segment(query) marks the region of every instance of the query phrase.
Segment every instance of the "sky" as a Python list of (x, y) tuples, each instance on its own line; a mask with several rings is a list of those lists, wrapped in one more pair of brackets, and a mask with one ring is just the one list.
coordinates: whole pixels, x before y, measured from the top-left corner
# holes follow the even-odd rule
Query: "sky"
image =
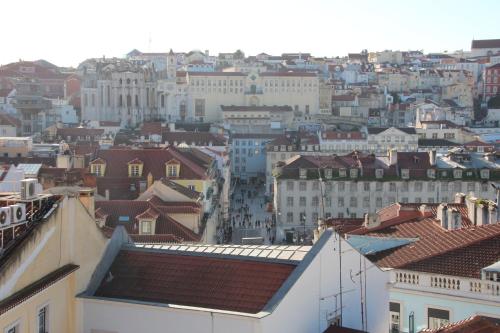
[(214, 55), (220, 52), (232, 52), (240, 48), (247, 55), (255, 55), (261, 52), (276, 55), (286, 52), (309, 52), (316, 56), (342, 56), (365, 49), (369, 51), (418, 49), (430, 52), (469, 50), (472, 39), (500, 38), (500, 0), (421, 0), (417, 1), (399, 0), (309, 0), (305, 1), (287, 0), (176, 0), (84, 0), (8, 0), (1, 3), (3, 34), (0, 40), (0, 65), (16, 61), (44, 59), (60, 66), (76, 66), (85, 59), (95, 57), (121, 57), (134, 48), (144, 52), (166, 52), (171, 48), (176, 52), (188, 52), (195, 49), (208, 50)]

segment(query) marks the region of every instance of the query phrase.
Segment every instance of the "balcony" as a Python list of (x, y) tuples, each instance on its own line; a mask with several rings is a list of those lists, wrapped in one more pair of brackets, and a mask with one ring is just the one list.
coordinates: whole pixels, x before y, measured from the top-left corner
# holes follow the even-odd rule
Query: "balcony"
[(445, 293), (451, 296), (464, 297), (466, 298), (498, 302), (500, 301), (500, 282), (470, 278), (427, 273), (399, 270), (395, 270), (391, 272), (391, 281), (393, 284), (393, 288), (419, 291), (433, 293)]
[(245, 95), (258, 95), (263, 94), (263, 90), (259, 88), (254, 88), (256, 89), (249, 88), (251, 89), (246, 89), (244, 92)]

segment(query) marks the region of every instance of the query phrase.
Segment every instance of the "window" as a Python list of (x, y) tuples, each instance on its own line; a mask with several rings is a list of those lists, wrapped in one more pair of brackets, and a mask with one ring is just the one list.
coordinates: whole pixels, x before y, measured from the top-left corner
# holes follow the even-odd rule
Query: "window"
[(314, 196), (313, 198), (312, 196), (312, 200), (311, 204), (313, 207), (317, 207), (319, 204), (319, 198), (318, 196)]
[(325, 176), (327, 179), (331, 179), (332, 177), (332, 169), (329, 168), (325, 170)]
[(434, 192), (435, 190), (435, 183), (433, 182), (428, 182), (427, 184), (427, 188), (429, 192)]
[(324, 199), (324, 203), (326, 207), (331, 207), (332, 202), (331, 197), (325, 197)]
[(396, 183), (392, 182), (390, 183), (389, 184), (389, 191), (392, 192), (396, 192)]
[(48, 305), (46, 305), (44, 306), (38, 310), (38, 333), (46, 333), (49, 331), (48, 320)]
[(376, 178), (379, 179), (383, 177), (383, 171), (385, 170), (381, 169), (377, 169), (375, 170), (376, 176)]
[(178, 175), (178, 165), (174, 165), (171, 164), (167, 165), (167, 176), (170, 177), (177, 177)]
[(306, 191), (307, 189), (307, 183), (305, 181), (301, 181), (300, 183), (299, 181), (299, 191)]
[(369, 182), (365, 182), (363, 185), (364, 191), (370, 191), (370, 184)]
[(401, 175), (403, 179), (409, 179), (409, 169), (402, 169), (401, 171)]
[(367, 208), (370, 207), (370, 197), (364, 197), (363, 200), (363, 208)]
[(488, 169), (484, 169), (480, 171), (481, 178), (484, 179), (489, 179), (490, 175), (490, 170)]
[(132, 177), (136, 177), (140, 176), (140, 169), (139, 165), (131, 165), (130, 168), (130, 176)]
[(103, 176), (102, 169), (102, 165), (98, 164), (93, 164), (91, 165), (92, 173), (96, 176)]
[(401, 320), (400, 303), (390, 302), (389, 306), (390, 308), (390, 333), (398, 333), (400, 332)]
[(443, 192), (447, 192), (449, 191), (449, 187), (447, 182), (443, 182), (441, 185), (441, 191)]
[(287, 212), (286, 221), (288, 223), (293, 223), (293, 212)]
[(357, 178), (358, 174), (358, 169), (350, 169), (350, 178)]
[(292, 197), (287, 197), (287, 207), (293, 207), (294, 202), (294, 198)]
[(299, 206), (304, 207), (306, 206), (306, 197), (300, 197), (299, 200)]
[(423, 187), (423, 186), (422, 182), (415, 182), (414, 186), (414, 190), (417, 192), (421, 192)]
[(314, 181), (312, 184), (312, 190), (314, 191), (318, 191), (319, 189), (319, 181)]
[(357, 183), (355, 182), (351, 182), (350, 185), (350, 192), (357, 192)]
[(195, 116), (197, 117), (201, 117), (205, 116), (205, 100), (203, 99), (195, 99)]
[(467, 183), (467, 191), (470, 192), (476, 191), (475, 190), (475, 184), (476, 183), (471, 182)]
[(436, 170), (434, 169), (428, 169), (427, 172), (427, 176), (430, 178), (434, 179), (436, 176)]
[(302, 180), (303, 179), (307, 178), (307, 169), (304, 168), (300, 168), (299, 171), (299, 176)]
[(338, 207), (344, 207), (344, 199), (343, 197), (339, 197), (338, 200)]
[(152, 234), (152, 221), (141, 221), (141, 234)]
[(286, 187), (287, 191), (293, 191), (294, 189), (294, 182), (292, 181), (287, 181), (286, 183)]
[(339, 182), (338, 185), (338, 190), (343, 192), (344, 190), (345, 192), (345, 183), (343, 182)]
[(454, 177), (455, 179), (459, 179), (462, 178), (462, 170), (458, 169), (456, 169), (453, 171)]
[(489, 189), (488, 183), (481, 183), (481, 192), (487, 192)]
[(461, 192), (462, 190), (462, 182), (460, 181), (455, 181), (454, 184), (454, 192)]
[(339, 177), (345, 177), (347, 176), (347, 172), (346, 169), (339, 169)]
[(195, 189), (195, 185), (188, 185), (187, 188), (193, 191), (197, 191)]
[(355, 197), (350, 197), (350, 207), (357, 207), (357, 198)]
[(21, 323), (17, 322), (10, 325), (5, 329), (4, 333), (17, 333), (21, 332), (20, 329), (20, 324)]
[(376, 206), (377, 208), (381, 208), (382, 206), (382, 199), (381, 197), (377, 197), (376, 200)]
[(378, 191), (378, 192), (383, 190), (383, 183), (381, 182), (377, 182), (375, 183), (376, 185), (376, 191)]
[(450, 315), (449, 311), (445, 310), (438, 309), (432, 308), (428, 308), (428, 328), (431, 329), (437, 329), (449, 323), (450, 321)]

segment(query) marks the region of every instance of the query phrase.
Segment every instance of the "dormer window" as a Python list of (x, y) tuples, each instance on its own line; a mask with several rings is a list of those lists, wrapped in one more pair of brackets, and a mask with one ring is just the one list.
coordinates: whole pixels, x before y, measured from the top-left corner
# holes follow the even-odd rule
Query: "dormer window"
[(331, 179), (332, 177), (332, 173), (333, 175), (332, 169), (328, 168), (326, 169), (325, 170), (325, 175), (326, 179)]
[(354, 169), (350, 169), (350, 178), (357, 178), (358, 176), (358, 169), (352, 168)]
[(347, 175), (347, 170), (343, 168), (341, 169), (339, 169), (339, 177), (346, 177)]
[(172, 178), (174, 178), (179, 177), (180, 171), (180, 163), (175, 160), (172, 160), (166, 163), (166, 173), (167, 177)]
[(455, 179), (459, 179), (462, 178), (462, 172), (463, 174), (462, 170), (458, 169), (455, 169), (453, 173)]
[(274, 146), (273, 149), (274, 147), (274, 151), (278, 151), (279, 147), (280, 146)]
[(428, 168), (427, 173), (428, 178), (432, 178), (432, 179), (436, 178), (436, 170), (434, 169), (429, 169)]
[(128, 163), (128, 171), (129, 177), (141, 177), (143, 168), (143, 162), (137, 158), (129, 162)]
[(144, 220), (140, 221), (140, 234), (148, 235), (152, 234), (152, 227), (153, 221), (149, 220)]
[(382, 169), (376, 169), (375, 171), (375, 175), (377, 179), (379, 179), (383, 178), (384, 170)]
[(300, 179), (306, 179), (307, 177), (307, 169), (303, 168), (300, 168), (299, 171), (299, 175)]
[(90, 163), (90, 168), (91, 173), (98, 177), (104, 176), (105, 173), (106, 163), (103, 159), (99, 158)]
[(490, 170), (488, 169), (484, 169), (480, 171), (481, 180), (482, 179), (489, 179), (490, 177)]
[(409, 169), (402, 169), (401, 171), (401, 175), (402, 179), (409, 179), (410, 177), (410, 173)]

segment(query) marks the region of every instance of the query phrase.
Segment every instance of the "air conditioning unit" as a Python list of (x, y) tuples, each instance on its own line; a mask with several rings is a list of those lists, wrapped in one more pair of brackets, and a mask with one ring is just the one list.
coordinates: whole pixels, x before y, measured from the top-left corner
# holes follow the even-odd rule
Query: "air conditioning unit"
[(10, 207), (1, 207), (0, 210), (0, 227), (5, 227), (10, 225), (11, 223), (11, 211)]
[(11, 210), (11, 218), (12, 224), (22, 222), (26, 220), (26, 207), (23, 203), (19, 203), (10, 206)]
[(25, 180), (21, 180), (21, 199), (25, 200), (34, 198), (36, 195), (36, 186), (38, 182), (37, 179), (23, 179)]

